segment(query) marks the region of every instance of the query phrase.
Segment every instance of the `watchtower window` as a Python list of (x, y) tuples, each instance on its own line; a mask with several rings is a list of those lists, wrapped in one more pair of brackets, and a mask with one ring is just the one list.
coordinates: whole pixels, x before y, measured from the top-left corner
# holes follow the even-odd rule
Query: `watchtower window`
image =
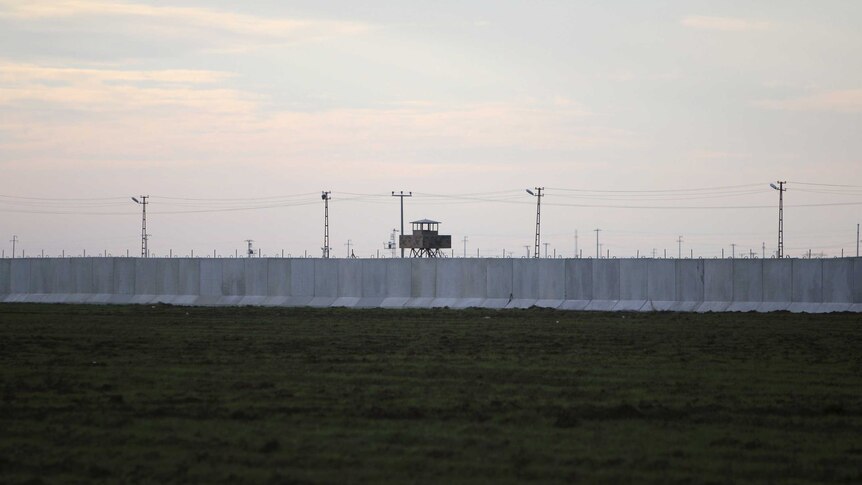
[(439, 223), (440, 222), (426, 219), (421, 220), (412, 222), (412, 228), (414, 233), (437, 233), (439, 230)]

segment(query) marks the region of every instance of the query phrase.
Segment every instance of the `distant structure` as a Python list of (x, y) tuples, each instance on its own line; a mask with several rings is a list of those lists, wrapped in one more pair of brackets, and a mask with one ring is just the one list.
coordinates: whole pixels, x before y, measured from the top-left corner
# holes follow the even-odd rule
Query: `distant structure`
[(399, 240), (401, 249), (408, 248), (411, 250), (410, 256), (418, 258), (427, 257), (427, 258), (444, 257), (443, 249), (451, 249), (451, 235), (438, 235), (440, 222), (427, 219), (423, 219), (411, 222), (412, 226), (412, 235), (400, 235)]

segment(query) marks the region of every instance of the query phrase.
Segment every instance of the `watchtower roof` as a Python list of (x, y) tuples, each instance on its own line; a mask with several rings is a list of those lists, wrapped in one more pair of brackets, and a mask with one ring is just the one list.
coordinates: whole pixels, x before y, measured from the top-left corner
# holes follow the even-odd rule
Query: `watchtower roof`
[(422, 220), (412, 221), (411, 224), (441, 224), (439, 223), (441, 222), (428, 219), (420, 219)]

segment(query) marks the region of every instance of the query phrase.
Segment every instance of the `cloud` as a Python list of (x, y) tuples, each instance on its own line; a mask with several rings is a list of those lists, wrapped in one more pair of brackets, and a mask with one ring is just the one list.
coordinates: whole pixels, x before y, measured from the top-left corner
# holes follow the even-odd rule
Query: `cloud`
[(684, 17), (681, 21), (682, 25), (689, 28), (704, 30), (727, 31), (758, 31), (770, 29), (770, 23), (763, 21), (742, 18), (732, 17), (700, 16), (695, 15)]
[[(137, 29), (165, 33), (171, 30), (168, 26), (208, 32), (217, 31), (243, 36), (274, 40), (300, 41), (317, 40), (338, 36), (361, 34), (370, 30), (371, 26), (365, 23), (327, 20), (274, 18), (237, 13), (205, 8), (162, 6), (95, 0), (62, 0), (42, 2), (23, 2), (12, 0), (0, 0), (0, 18), (9, 18), (19, 21), (32, 21), (81, 17), (108, 17), (135, 20)], [(149, 19), (157, 25), (146, 25)]]
[(0, 62), (0, 105), (15, 106), (25, 112), (33, 103), (84, 112), (118, 112), (168, 106), (179, 106), (212, 113), (247, 112), (252, 109), (254, 96), (234, 90), (219, 87), (219, 83), (231, 77), (229, 73), (201, 70), (155, 70), (151, 71), (131, 70), (65, 68)]
[(862, 89), (851, 89), (847, 90), (836, 90), (812, 94), (805, 96), (781, 100), (766, 100), (756, 101), (756, 105), (769, 109), (789, 111), (827, 112), (846, 113), (862, 113)]
[(80, 81), (103, 82), (113, 81), (178, 83), (183, 84), (204, 84), (220, 82), (234, 75), (230, 73), (204, 70), (187, 70), (177, 69), (148, 71), (142, 70), (122, 70), (83, 68), (52, 67), (33, 64), (4, 62), (0, 61), (0, 83), (7, 85), (11, 83), (21, 83), (37, 81), (62, 81), (71, 82)]
[(200, 164), (237, 165), (252, 167), (302, 166), (325, 167), (337, 174), (344, 167), (356, 167), (355, 174), (361, 176), (370, 164), (413, 165), (455, 166), (464, 162), (514, 164), (518, 153), (571, 153), (630, 144), (632, 134), (604, 126), (575, 100), (560, 96), (543, 99), (525, 99), (467, 103), (444, 103), (418, 99), (363, 108), (342, 107), (309, 111), (275, 109), (265, 96), (233, 87), (231, 73), (207, 70), (157, 70), (63, 67), (0, 61), (0, 153), (4, 153), (3, 165), (59, 167), (72, 164), (95, 165), (127, 159), (129, 165), (141, 160), (187, 165), (189, 160), (198, 160)]

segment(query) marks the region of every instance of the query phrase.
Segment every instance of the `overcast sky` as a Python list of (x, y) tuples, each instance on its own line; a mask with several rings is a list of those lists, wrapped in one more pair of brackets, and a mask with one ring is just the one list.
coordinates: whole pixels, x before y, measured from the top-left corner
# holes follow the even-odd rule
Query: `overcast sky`
[(595, 256), (597, 227), (603, 254), (619, 257), (678, 251), (705, 257), (725, 255), (776, 250), (778, 193), (767, 184), (786, 179), (786, 253), (855, 254), (856, 224), (862, 221), (862, 4), (858, 1), (456, 1), (253, 1), (185, 1), (121, 2), (106, 0), (30, 1), (0, 0), (0, 233), (7, 257), (15, 234), (28, 255), (140, 253), (140, 208), (128, 197), (148, 194), (150, 249), (157, 254), (232, 254), (251, 238), (264, 254), (320, 255), (323, 235), (322, 190), (329, 190), (333, 255), (345, 256), (348, 239), (357, 256), (376, 256), (399, 223), (399, 204), (390, 191), (413, 191), (405, 203), (405, 220), (428, 218), (442, 221), (441, 232), (453, 235), (454, 255), (474, 255), (501, 256), (504, 249), (522, 257), (533, 242), (537, 201), (523, 189), (543, 186), (542, 233), (550, 254), (573, 255), (576, 229), (583, 256)]

